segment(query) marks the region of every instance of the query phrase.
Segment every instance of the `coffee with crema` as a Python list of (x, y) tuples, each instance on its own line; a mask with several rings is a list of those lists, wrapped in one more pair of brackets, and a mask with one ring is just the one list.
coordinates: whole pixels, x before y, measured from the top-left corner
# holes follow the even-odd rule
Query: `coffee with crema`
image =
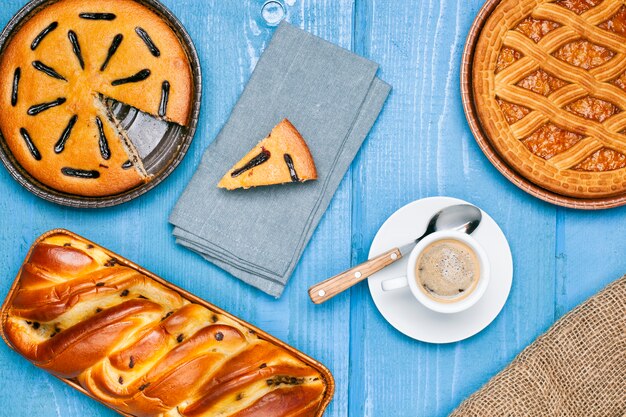
[(478, 258), (473, 249), (463, 242), (451, 239), (445, 239), (432, 243), (423, 250), (417, 260), (415, 274), (418, 286), (429, 298), (439, 302), (456, 302), (468, 296), (475, 289), (480, 277), (480, 266)]

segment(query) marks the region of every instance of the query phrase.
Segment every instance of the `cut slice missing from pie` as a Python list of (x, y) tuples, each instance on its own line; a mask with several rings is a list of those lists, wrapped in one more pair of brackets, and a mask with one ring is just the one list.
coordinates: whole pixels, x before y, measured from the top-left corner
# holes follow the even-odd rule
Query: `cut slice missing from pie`
[(233, 167), (219, 182), (218, 187), (230, 190), (241, 188), (247, 189), (253, 187), (298, 182), (303, 182), (317, 179), (317, 172), (313, 158), (306, 143), (298, 131), (289, 120), (285, 119), (273, 128), (269, 135), (258, 144)]
[[(120, 194), (153, 179), (143, 166), (145, 153), (139, 152), (128, 132), (111, 111), (107, 103), (114, 100), (164, 123), (180, 126), (188, 126), (193, 99), (193, 83), (191, 66), (184, 48), (175, 32), (159, 15), (135, 0), (60, 0), (40, 9), (13, 34), (0, 55), (0, 131), (10, 151), (20, 166), (39, 182), (58, 191), (86, 197), (102, 197)], [(155, 147), (163, 138), (154, 136)]]

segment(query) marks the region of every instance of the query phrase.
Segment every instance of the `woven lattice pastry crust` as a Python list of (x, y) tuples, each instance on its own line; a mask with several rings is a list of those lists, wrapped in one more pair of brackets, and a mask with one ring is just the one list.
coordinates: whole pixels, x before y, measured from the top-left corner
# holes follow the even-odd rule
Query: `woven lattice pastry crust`
[(536, 184), (560, 194), (580, 198), (602, 198), (626, 193), (626, 63), (626, 6), (623, 0), (561, 0), (554, 2), (543, 0), (504, 0), (499, 4), (485, 24), (476, 47), (473, 64), (472, 81), (475, 104), (481, 124), (498, 153), (518, 172)]
[(51, 233), (34, 246), (3, 309), (2, 324), (5, 339), (14, 349), (40, 368), (80, 386), (90, 395), (125, 415), (141, 417), (183, 417), (236, 416), (311, 417), (320, 415), (328, 387), (325, 377), (316, 369), (287, 348), (264, 338), (244, 323), (227, 314), (190, 301), (180, 293), (160, 283), (89, 242), (63, 233)]
[(135, 0), (61, 0), (41, 9), (11, 36), (0, 57), (0, 130), (11, 152), (21, 166), (40, 182), (59, 191), (82, 196), (106, 196), (121, 193), (149, 179), (133, 146), (121, 140), (121, 133), (109, 118), (102, 97), (109, 97), (157, 117), (183, 125), (189, 123), (192, 95), (192, 79), (189, 61), (176, 34), (162, 18)]

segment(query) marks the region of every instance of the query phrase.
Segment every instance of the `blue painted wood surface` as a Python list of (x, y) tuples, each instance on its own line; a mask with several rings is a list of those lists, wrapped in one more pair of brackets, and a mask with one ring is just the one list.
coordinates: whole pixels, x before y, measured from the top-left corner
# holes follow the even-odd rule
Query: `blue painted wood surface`
[[(325, 363), (335, 375), (338, 389), (326, 416), (445, 416), (465, 397), (477, 389), (563, 314), (626, 271), (626, 259), (620, 251), (626, 246), (626, 208), (599, 212), (581, 212), (557, 208), (526, 195), (503, 178), (488, 162), (473, 140), (462, 111), (459, 87), (459, 69), (465, 37), (482, 0), (282, 0), (290, 22), (330, 41), (353, 50), (381, 64), (380, 76), (395, 87), (384, 110), (312, 239), (283, 297), (278, 302), (247, 286), (174, 244), (166, 219), (205, 150), (223, 125), (273, 31), (260, 14), (265, 0), (230, 1), (216, 0), (163, 0), (189, 30), (201, 57), (205, 87), (200, 126), (187, 157), (171, 177), (149, 194), (121, 207), (95, 211), (82, 211), (55, 206), (30, 195), (0, 169), (0, 292), (4, 297), (33, 239), (48, 229), (64, 226), (132, 259), (160, 275), (264, 329)], [(484, 208), (498, 221), (509, 239), (515, 263), (514, 283), (509, 301), (496, 321), (478, 336), (456, 344), (438, 346), (416, 342), (396, 332), (377, 312), (364, 283), (320, 307), (310, 304), (305, 290), (312, 284), (366, 259), (369, 246), (380, 224), (399, 207), (415, 199), (445, 194), (468, 200)], [(0, 348), (0, 416), (28, 417), (114, 416), (113, 412), (79, 394), (28, 363), (3, 344)], [(0, 17), (2, 27), (26, 0), (3, 0)]]

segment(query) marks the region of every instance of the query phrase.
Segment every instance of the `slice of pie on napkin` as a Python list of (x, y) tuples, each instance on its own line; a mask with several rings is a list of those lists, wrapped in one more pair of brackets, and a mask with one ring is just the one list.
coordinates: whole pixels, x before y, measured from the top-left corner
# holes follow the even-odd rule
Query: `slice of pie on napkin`
[(280, 184), (291, 182), (303, 182), (317, 179), (317, 173), (312, 155), (305, 141), (297, 130), (288, 119), (284, 119), (273, 128), (272, 132), (239, 161), (219, 182), (218, 187), (231, 190), (241, 188)]
[[(302, 254), (347, 170), (379, 114), (390, 91), (390, 86), (376, 77), (377, 64), (283, 22), (260, 58), (246, 87), (220, 133), (207, 149), (197, 170), (170, 216), (176, 241), (245, 282), (275, 297), (281, 295)], [(288, 118), (303, 136), (314, 155), (318, 179), (301, 186), (260, 187), (244, 192), (226, 192), (217, 186), (224, 175), (242, 155), (242, 150), (252, 149), (283, 118)], [(294, 164), (299, 177), (305, 174), (294, 158)], [(285, 163), (280, 154), (276, 161), (284, 169)]]

